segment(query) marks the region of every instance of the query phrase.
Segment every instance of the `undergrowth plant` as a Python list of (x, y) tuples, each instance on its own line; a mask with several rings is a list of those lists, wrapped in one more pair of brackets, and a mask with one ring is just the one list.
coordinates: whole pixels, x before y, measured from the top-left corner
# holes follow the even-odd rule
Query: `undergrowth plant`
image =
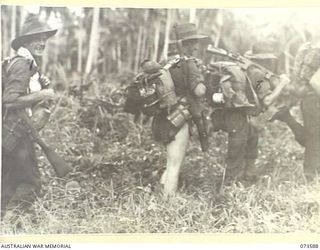
[[(210, 138), (210, 148), (208, 153), (204, 154), (200, 151), (200, 146), (194, 132), (190, 143), (182, 171), (180, 175), (178, 195), (166, 200), (162, 195), (159, 180), (165, 165), (165, 148), (153, 141), (150, 129), (151, 121), (144, 124), (140, 121), (134, 124), (132, 115), (123, 113), (120, 107), (113, 107), (117, 111), (109, 111), (104, 102), (80, 102), (76, 98), (64, 95), (59, 99), (50, 122), (41, 135), (71, 164), (75, 171), (69, 180), (57, 178), (44, 156), (38, 151), (39, 164), (42, 177), (42, 193), (27, 213), (19, 216), (16, 224), (1, 223), (1, 234), (40, 234), (123, 233), (261, 233), (320, 232), (320, 186), (318, 180), (308, 184), (302, 174), (303, 149), (296, 143), (288, 128), (279, 123), (268, 123), (258, 120), (260, 127), (259, 156), (257, 163), (264, 171), (257, 183), (236, 183), (230, 186), (223, 185), (222, 179), (226, 149), (226, 136), (223, 132), (211, 133)], [(80, 182), (80, 187), (71, 185), (72, 181)]]

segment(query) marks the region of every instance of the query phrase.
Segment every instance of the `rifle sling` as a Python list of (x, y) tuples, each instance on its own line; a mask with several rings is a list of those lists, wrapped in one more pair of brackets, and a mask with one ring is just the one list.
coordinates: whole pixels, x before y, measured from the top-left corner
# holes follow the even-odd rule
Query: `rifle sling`
[(261, 109), (261, 105), (255, 90), (254, 89), (251, 81), (249, 77), (248, 76), (247, 72), (245, 72), (245, 75), (247, 80), (249, 84), (250, 89), (252, 93), (255, 103), (259, 109)]
[(21, 111), (17, 111), (18, 116), (20, 117), (23, 122), (27, 125), (28, 131), (29, 136), (30, 134), (31, 139), (40, 144), (41, 139), (39, 133), (36, 129), (34, 125), (32, 120), (22, 111), (20, 110)]
[(162, 95), (161, 97), (149, 104), (146, 104), (143, 106), (147, 107), (151, 107), (151, 106), (156, 104), (162, 100), (164, 98), (170, 94), (174, 92), (174, 90), (170, 90), (172, 91), (169, 91)]

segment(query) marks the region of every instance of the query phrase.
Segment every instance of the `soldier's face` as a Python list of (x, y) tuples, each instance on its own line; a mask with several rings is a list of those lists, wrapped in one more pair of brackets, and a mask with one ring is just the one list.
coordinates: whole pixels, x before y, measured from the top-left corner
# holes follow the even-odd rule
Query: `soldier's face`
[(44, 51), (47, 39), (47, 36), (45, 35), (41, 35), (32, 39), (31, 41), (24, 45), (25, 49), (26, 47), (34, 57), (39, 57), (43, 56)]
[(199, 49), (199, 45), (198, 40), (188, 40), (184, 42), (183, 41), (183, 46), (185, 51), (183, 52), (187, 55), (190, 56), (194, 56), (198, 50)]

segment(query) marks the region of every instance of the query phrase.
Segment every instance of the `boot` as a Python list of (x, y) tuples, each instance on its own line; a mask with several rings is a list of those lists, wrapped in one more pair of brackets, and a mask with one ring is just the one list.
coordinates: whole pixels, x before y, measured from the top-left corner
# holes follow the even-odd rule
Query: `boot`
[(275, 112), (269, 120), (271, 122), (275, 120), (277, 120), (285, 122), (290, 119), (291, 116), (289, 111), (290, 109), (291, 108), (287, 106), (283, 106), (279, 108), (277, 112)]
[(270, 121), (278, 120), (283, 122), (286, 123), (293, 133), (297, 142), (302, 146), (305, 147), (305, 134), (304, 127), (294, 119), (294, 117), (290, 114), (289, 109), (290, 111), (290, 107), (285, 106), (281, 108), (270, 118), (269, 122)]

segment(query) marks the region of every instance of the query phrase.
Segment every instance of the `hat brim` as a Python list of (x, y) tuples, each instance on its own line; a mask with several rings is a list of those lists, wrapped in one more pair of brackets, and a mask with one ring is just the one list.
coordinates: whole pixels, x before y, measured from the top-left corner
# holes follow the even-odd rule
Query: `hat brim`
[(244, 55), (246, 58), (251, 59), (278, 59), (278, 57), (271, 53), (261, 53), (253, 54), (252, 51), (247, 51)]
[(21, 36), (20, 36), (16, 38), (11, 42), (11, 46), (14, 50), (18, 50), (23, 44), (29, 41), (32, 37), (44, 34), (48, 37), (46, 38), (48, 38), (55, 35), (57, 33), (57, 29), (53, 30), (50, 30), (46, 31), (36, 32), (34, 33)]
[[(181, 41), (194, 40), (200, 40), (209, 38), (208, 36), (196, 34), (194, 35), (193, 35), (186, 37), (182, 39), (181, 40)], [(173, 40), (169, 41), (169, 44), (173, 44), (177, 42), (177, 40)]]

